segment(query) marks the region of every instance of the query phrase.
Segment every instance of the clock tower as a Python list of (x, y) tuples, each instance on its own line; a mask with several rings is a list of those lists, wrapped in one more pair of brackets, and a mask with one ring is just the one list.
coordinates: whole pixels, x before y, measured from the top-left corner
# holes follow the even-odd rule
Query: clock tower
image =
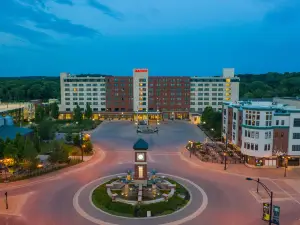
[(141, 139), (140, 139), (133, 145), (135, 161), (134, 164), (134, 180), (136, 184), (148, 185), (147, 184), (147, 179), (148, 181), (147, 174), (147, 156), (148, 144), (145, 140)]

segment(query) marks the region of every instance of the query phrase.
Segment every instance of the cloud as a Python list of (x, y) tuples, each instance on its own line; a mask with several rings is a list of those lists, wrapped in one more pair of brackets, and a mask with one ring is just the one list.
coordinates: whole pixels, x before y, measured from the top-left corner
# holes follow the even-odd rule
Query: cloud
[(113, 18), (118, 20), (122, 20), (124, 17), (125, 16), (121, 13), (114, 10), (106, 5), (100, 3), (99, 1), (95, 0), (88, 0), (88, 4), (92, 7), (96, 8), (97, 9), (106, 15), (107, 15)]
[(56, 0), (54, 1), (60, 4), (64, 4), (72, 6), (73, 4), (72, 0)]
[[(68, 20), (60, 18), (48, 11), (47, 0), (41, 0), (37, 1), (31, 0), (10, 0), (1, 2), (0, 13), (0, 31), (14, 35), (26, 40), (34, 44), (45, 45), (49, 45), (52, 38), (49, 34), (51, 31), (64, 34), (70, 35), (70, 37), (93, 37), (99, 34), (99, 32), (91, 28), (85, 27), (84, 25), (74, 24)], [(36, 25), (32, 27), (21, 26), (25, 21), (29, 21)], [(59, 0), (58, 2), (61, 4), (66, 4), (71, 1), (65, 1)], [(36, 29), (35, 28), (43, 29), (43, 31)], [(49, 30), (48, 34), (44, 30)], [(56, 45), (54, 42), (50, 45)]]

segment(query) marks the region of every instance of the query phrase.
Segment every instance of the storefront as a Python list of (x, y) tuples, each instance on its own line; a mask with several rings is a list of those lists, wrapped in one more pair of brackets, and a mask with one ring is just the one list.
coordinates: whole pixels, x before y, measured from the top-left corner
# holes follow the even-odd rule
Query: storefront
[(251, 156), (243, 155), (246, 164), (257, 167), (277, 167), (277, 157), (264, 158)]

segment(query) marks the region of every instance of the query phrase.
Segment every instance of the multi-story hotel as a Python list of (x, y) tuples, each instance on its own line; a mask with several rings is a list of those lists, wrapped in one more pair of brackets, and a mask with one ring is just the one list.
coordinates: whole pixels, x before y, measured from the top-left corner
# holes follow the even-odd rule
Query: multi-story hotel
[(116, 76), (94, 75), (72, 75), (65, 73), (60, 74), (61, 93), (60, 118), (71, 118), (73, 109), (78, 105), (84, 110), (88, 102), (93, 111), (93, 118), (98, 119), (114, 118), (149, 119), (176, 118), (180, 119), (189, 118), (189, 113), (201, 113), (206, 106), (211, 106), (216, 110), (222, 110), (222, 105), (223, 101), (237, 101), (239, 94), (239, 78), (234, 77), (234, 69), (223, 69), (223, 75), (219, 77), (198, 77), (176, 76), (149, 76), (148, 69), (133, 69), (133, 76)]
[(245, 158), (245, 162), (250, 165), (259, 166), (300, 166), (300, 109), (298, 109), (294, 106), (290, 106), (286, 104), (282, 104), (275, 102), (261, 102), (241, 101), (239, 102), (224, 102), (223, 109), (223, 138), (226, 140), (238, 149), (240, 149)]

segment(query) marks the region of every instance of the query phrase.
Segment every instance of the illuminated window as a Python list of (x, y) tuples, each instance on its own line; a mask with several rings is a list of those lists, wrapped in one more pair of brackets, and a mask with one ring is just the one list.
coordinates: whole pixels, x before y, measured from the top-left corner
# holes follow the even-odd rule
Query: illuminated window
[(140, 111), (144, 110), (142, 109), (144, 108), (139, 108)]
[(230, 96), (231, 94), (230, 93), (226, 93), (226, 96)]
[(226, 82), (229, 83), (230, 81), (229, 77), (228, 79), (227, 77)]
[(227, 98), (224, 100), (228, 101), (232, 99), (231, 98)]
[(77, 90), (77, 88), (74, 88), (73, 91), (76, 92)]
[(230, 83), (226, 83), (227, 88), (229, 85), (230, 87)]
[(232, 89), (230, 88), (226, 88), (226, 91), (230, 91)]
[(143, 178), (143, 166), (139, 166), (138, 169), (138, 176), (139, 178)]

